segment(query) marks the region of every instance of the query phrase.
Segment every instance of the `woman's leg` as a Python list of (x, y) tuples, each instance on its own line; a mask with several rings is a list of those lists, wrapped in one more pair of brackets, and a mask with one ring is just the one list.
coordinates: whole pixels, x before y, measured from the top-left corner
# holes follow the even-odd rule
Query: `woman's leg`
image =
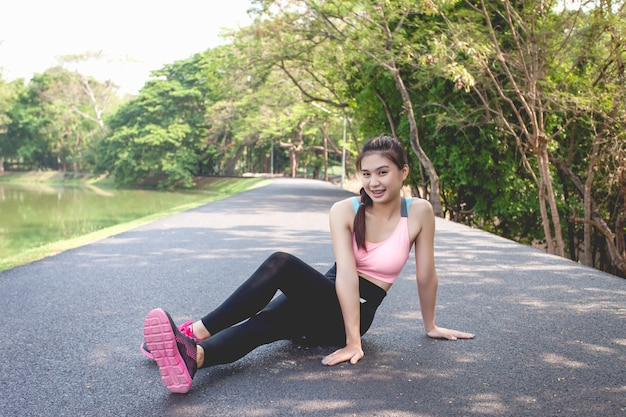
[[(221, 306), (200, 320), (212, 336), (199, 342), (203, 352), (202, 367), (232, 362), (244, 356), (256, 347), (279, 340), (324, 333), (321, 329), (337, 328), (343, 331), (343, 321), (333, 282), (316, 270), (295, 257), (285, 253), (275, 253), (266, 260), (249, 279), (244, 282)], [(272, 299), (279, 289), (284, 294)], [(330, 331), (334, 335), (338, 331)]]
[(297, 313), (285, 295), (281, 294), (270, 302), (267, 307), (249, 319), (243, 322), (225, 329), (198, 343), (203, 348), (204, 360), (201, 366), (202, 368), (214, 365), (230, 363), (240, 359), (255, 348), (275, 341), (294, 338), (298, 333), (299, 328), (295, 319)]
[(221, 331), (252, 317), (265, 308), (279, 290), (295, 305), (302, 307), (328, 302), (329, 299), (336, 299), (334, 284), (321, 273), (297, 258), (286, 253), (279, 252), (272, 255), (225, 301), (216, 309), (201, 319), (204, 326), (213, 338)]

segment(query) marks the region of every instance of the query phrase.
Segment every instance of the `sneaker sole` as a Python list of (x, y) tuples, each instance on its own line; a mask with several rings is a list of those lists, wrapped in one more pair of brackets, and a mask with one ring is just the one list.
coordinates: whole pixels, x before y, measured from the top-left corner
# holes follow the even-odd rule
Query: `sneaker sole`
[(188, 371), (184, 361), (178, 350), (175, 335), (172, 329), (175, 326), (168, 315), (161, 309), (154, 309), (147, 314), (144, 324), (144, 337), (146, 344), (159, 368), (162, 379), (167, 389), (174, 393), (187, 393), (192, 385), (192, 379)]

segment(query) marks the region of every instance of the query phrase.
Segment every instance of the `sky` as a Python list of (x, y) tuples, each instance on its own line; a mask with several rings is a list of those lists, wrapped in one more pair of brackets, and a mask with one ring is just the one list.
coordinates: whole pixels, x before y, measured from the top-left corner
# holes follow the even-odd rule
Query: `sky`
[(197, 53), (225, 42), (218, 36), (222, 28), (236, 29), (251, 22), (246, 12), (251, 6), (251, 0), (181, 0), (175, 1), (151, 0), (109, 0), (105, 1), (73, 0), (4, 0), (0, 6), (0, 69), (3, 79), (9, 81), (19, 78), (30, 80), (35, 73), (40, 73), (59, 63), (58, 56), (92, 53), (100, 53), (101, 58), (78, 67), (67, 67), (92, 76), (101, 81), (111, 80), (120, 86), (120, 94), (135, 94), (149, 78), (150, 72), (176, 60), (185, 59)]

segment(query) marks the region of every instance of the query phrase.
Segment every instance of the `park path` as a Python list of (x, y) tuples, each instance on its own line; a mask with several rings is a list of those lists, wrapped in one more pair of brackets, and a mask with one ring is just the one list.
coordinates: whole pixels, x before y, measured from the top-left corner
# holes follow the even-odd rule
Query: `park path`
[(425, 417), (482, 416), (626, 416), (626, 281), (474, 229), (437, 219), (436, 254), (440, 282), (436, 323), (475, 333), (475, 340), (450, 342), (429, 339), (422, 332), (412, 257), (380, 309), (373, 326), (364, 339), (365, 358), (357, 365), (322, 366), (319, 361), (330, 349), (284, 341), (261, 347), (236, 363), (199, 371), (188, 395), (172, 395), (162, 386), (156, 366), (139, 353), (144, 315), (151, 309), (160, 306), (171, 312), (176, 322), (198, 318), (220, 302), (272, 252), (285, 249), (324, 272), (333, 261), (326, 214), (333, 202), (352, 194), (316, 180), (285, 180), (163, 219), (151, 224), (0, 274), (0, 416), (421, 416)]

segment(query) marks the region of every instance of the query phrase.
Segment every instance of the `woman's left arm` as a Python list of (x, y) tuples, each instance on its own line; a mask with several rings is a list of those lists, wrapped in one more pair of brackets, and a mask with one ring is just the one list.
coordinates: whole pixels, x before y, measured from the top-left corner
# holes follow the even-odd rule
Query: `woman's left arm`
[(418, 230), (414, 241), (415, 245), (416, 277), (421, 310), (425, 330), (428, 336), (434, 338), (444, 338), (450, 340), (474, 338), (472, 334), (435, 326), (435, 309), (438, 285), (438, 279), (435, 266), (434, 250), (435, 219), (432, 207), (428, 201), (420, 199), (414, 199), (409, 212), (411, 217), (412, 224), (417, 225)]

